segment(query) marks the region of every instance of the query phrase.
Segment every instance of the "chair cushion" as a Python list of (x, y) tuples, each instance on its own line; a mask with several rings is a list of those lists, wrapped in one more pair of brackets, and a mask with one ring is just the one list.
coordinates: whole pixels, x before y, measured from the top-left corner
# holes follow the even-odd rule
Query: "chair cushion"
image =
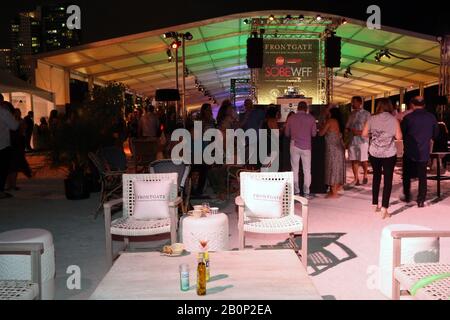
[(285, 191), (286, 183), (285, 181), (266, 181), (254, 179), (247, 180), (246, 193), (244, 196), (245, 202), (247, 208), (246, 212), (248, 217), (265, 218), (278, 218), (282, 217), (283, 211), (283, 196)]
[(134, 211), (133, 215), (136, 220), (145, 220), (164, 219), (169, 218), (169, 206), (171, 183), (170, 181), (160, 181), (156, 182), (152, 181), (135, 181), (134, 186), (135, 196)]

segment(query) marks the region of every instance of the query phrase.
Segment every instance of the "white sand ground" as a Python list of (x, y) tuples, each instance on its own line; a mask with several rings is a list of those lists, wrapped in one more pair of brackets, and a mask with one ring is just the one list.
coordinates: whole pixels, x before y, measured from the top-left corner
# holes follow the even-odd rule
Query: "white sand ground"
[[(450, 181), (442, 182), (443, 198), (440, 202), (435, 200), (435, 182), (429, 182), (429, 197), (428, 206), (422, 209), (398, 201), (401, 191), (401, 179), (396, 173), (391, 210), (395, 215), (390, 219), (382, 220), (380, 216), (371, 211), (371, 189), (370, 185), (355, 188), (344, 192), (341, 198), (333, 200), (325, 199), (320, 195), (310, 203), (310, 266), (308, 270), (320, 294), (327, 299), (384, 299), (383, 295), (369, 285), (374, 276), (369, 267), (378, 265), (379, 243), (382, 228), (390, 224), (405, 223), (416, 224), (438, 229), (450, 229)], [(45, 228), (53, 234), (56, 251), (56, 299), (88, 299), (105, 274), (106, 270), (103, 220), (101, 215), (94, 221), (92, 213), (97, 204), (99, 194), (93, 194), (90, 199), (81, 201), (69, 201), (64, 198), (63, 181), (64, 172), (50, 169), (38, 163), (33, 163), (37, 176), (30, 180), (20, 179), (22, 190), (14, 192), (15, 198), (0, 201), (0, 232), (18, 228)], [(247, 239), (247, 245), (253, 248), (262, 248), (274, 246), (283, 242), (286, 237), (280, 236), (250, 235)], [(68, 290), (66, 286), (67, 275), (66, 270), (71, 264), (81, 267), (82, 277), (81, 290)], [(232, 248), (237, 247), (237, 239), (236, 216), (234, 204), (230, 201), (221, 205), (221, 210), (229, 215)], [(450, 239), (441, 239), (441, 261), (450, 263)], [(158, 240), (143, 244), (158, 249), (168, 240)]]

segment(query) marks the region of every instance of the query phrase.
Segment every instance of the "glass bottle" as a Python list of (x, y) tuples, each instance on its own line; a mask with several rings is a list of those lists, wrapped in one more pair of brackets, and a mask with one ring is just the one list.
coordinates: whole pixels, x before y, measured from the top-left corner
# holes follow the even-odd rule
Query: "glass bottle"
[(206, 270), (206, 281), (209, 281), (210, 277), (210, 264), (209, 253), (210, 252), (206, 251), (204, 253), (204, 259)]
[(203, 253), (199, 253), (198, 257), (197, 276), (197, 295), (201, 296), (206, 295), (206, 266)]
[(188, 291), (189, 289), (189, 266), (186, 264), (181, 264), (180, 267), (180, 287), (181, 291)]

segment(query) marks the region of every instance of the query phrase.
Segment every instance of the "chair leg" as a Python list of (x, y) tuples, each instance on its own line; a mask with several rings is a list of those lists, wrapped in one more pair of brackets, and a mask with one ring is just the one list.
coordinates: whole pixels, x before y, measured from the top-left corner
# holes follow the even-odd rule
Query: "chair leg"
[(244, 232), (243, 230), (239, 230), (239, 250), (244, 250), (245, 246), (245, 239)]
[(307, 233), (306, 235), (302, 235), (302, 241), (301, 252), (301, 256), (302, 264), (304, 265), (305, 269), (307, 268), (308, 258), (308, 238)]
[(124, 247), (123, 251), (127, 251), (127, 250), (129, 247), (129, 239), (128, 237), (124, 237)]
[(106, 240), (105, 238), (106, 244), (106, 258), (108, 269), (111, 268), (113, 261), (113, 249), (111, 233), (107, 231), (106, 232)]
[(392, 284), (392, 300), (400, 300), (400, 283), (394, 278), (393, 277)]

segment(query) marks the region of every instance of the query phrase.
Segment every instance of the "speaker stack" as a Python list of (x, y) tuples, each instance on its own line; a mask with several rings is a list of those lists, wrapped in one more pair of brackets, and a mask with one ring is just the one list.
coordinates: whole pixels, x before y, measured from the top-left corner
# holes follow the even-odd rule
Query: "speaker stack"
[(325, 43), (325, 66), (328, 68), (333, 68), (340, 67), (341, 61), (341, 38), (339, 37), (334, 36), (326, 38)]
[(247, 66), (250, 68), (262, 68), (263, 66), (263, 55), (264, 51), (263, 38), (256, 38), (252, 37), (247, 39)]

